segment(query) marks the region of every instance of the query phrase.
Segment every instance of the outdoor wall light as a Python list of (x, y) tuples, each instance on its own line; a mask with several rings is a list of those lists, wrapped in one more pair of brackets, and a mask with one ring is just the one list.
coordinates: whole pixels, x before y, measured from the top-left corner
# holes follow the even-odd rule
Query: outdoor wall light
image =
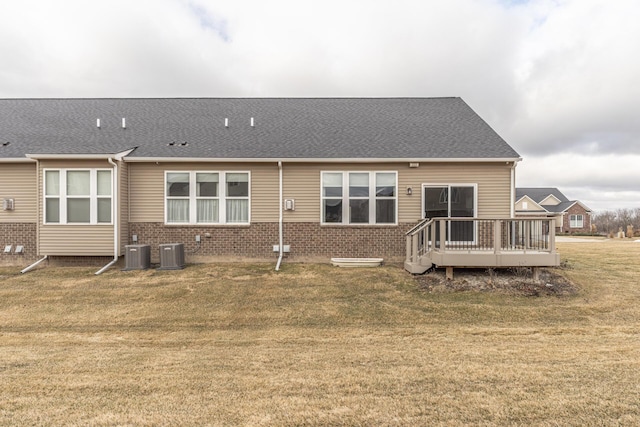
[(407, 187), (406, 190), (406, 194), (410, 196), (411, 194), (412, 196), (412, 189), (411, 187)]

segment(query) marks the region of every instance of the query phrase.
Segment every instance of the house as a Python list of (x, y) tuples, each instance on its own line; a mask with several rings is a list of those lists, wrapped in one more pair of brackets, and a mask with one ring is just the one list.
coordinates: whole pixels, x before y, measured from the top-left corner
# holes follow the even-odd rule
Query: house
[(576, 200), (569, 200), (558, 188), (516, 188), (516, 216), (539, 215), (553, 217), (555, 220), (556, 231), (564, 233), (587, 233), (591, 231), (591, 216), (592, 210), (581, 202)]
[[(166, 99), (0, 99), (0, 198), (6, 203), (0, 213), (0, 244), (6, 248), (0, 257), (4, 263), (27, 263), (45, 259), (59, 263), (105, 263), (123, 256), (127, 245), (148, 244), (152, 249), (152, 262), (158, 262), (157, 247), (165, 243), (183, 243), (187, 261), (260, 259), (327, 260), (331, 257), (377, 257), (400, 261), (406, 257), (407, 234), (425, 217), (513, 218), (515, 167), (521, 157), (460, 98), (397, 98), (251, 99), (176, 98)], [(475, 225), (462, 231), (461, 239), (475, 239)]]

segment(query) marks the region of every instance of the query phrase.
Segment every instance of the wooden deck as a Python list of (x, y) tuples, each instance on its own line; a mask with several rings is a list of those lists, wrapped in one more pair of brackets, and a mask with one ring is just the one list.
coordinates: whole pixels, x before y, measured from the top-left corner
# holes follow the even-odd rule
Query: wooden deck
[(433, 266), (446, 267), (450, 272), (452, 267), (527, 267), (558, 266), (561, 260), (555, 249), (555, 229), (553, 219), (547, 218), (503, 219), (455, 218), (434, 218), (420, 222), (406, 234), (407, 244), (404, 268), (413, 274), (422, 274)]

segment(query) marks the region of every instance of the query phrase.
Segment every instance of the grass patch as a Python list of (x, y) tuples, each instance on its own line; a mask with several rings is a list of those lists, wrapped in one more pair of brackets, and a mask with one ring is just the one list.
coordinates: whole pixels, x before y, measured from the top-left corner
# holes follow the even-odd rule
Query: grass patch
[(273, 272), (273, 264), (198, 264), (179, 271), (109, 271), (98, 277), (88, 268), (45, 268), (21, 275), (18, 268), (0, 268), (0, 422), (4, 425), (482, 425), (640, 425), (640, 265), (640, 243), (618, 242), (558, 243), (566, 267), (555, 271), (577, 286), (576, 292), (561, 297), (542, 294), (537, 299), (510, 292), (425, 292), (419, 281), (393, 265), (372, 269), (338, 269), (326, 265), (284, 264), (281, 272)]

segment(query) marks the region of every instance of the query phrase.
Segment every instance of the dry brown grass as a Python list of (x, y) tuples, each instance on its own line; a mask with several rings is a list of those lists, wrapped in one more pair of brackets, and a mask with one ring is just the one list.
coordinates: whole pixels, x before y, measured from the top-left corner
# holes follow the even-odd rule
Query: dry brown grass
[(85, 268), (45, 268), (21, 276), (16, 269), (0, 268), (0, 424), (5, 425), (577, 425), (640, 425), (640, 242), (559, 243), (567, 267), (559, 271), (580, 287), (577, 295), (528, 297), (510, 293), (457, 292), (426, 293), (411, 276), (394, 266), (372, 269), (338, 269), (323, 265), (285, 265), (282, 273), (273, 272), (273, 265), (196, 265), (181, 271), (108, 272), (98, 277)]

